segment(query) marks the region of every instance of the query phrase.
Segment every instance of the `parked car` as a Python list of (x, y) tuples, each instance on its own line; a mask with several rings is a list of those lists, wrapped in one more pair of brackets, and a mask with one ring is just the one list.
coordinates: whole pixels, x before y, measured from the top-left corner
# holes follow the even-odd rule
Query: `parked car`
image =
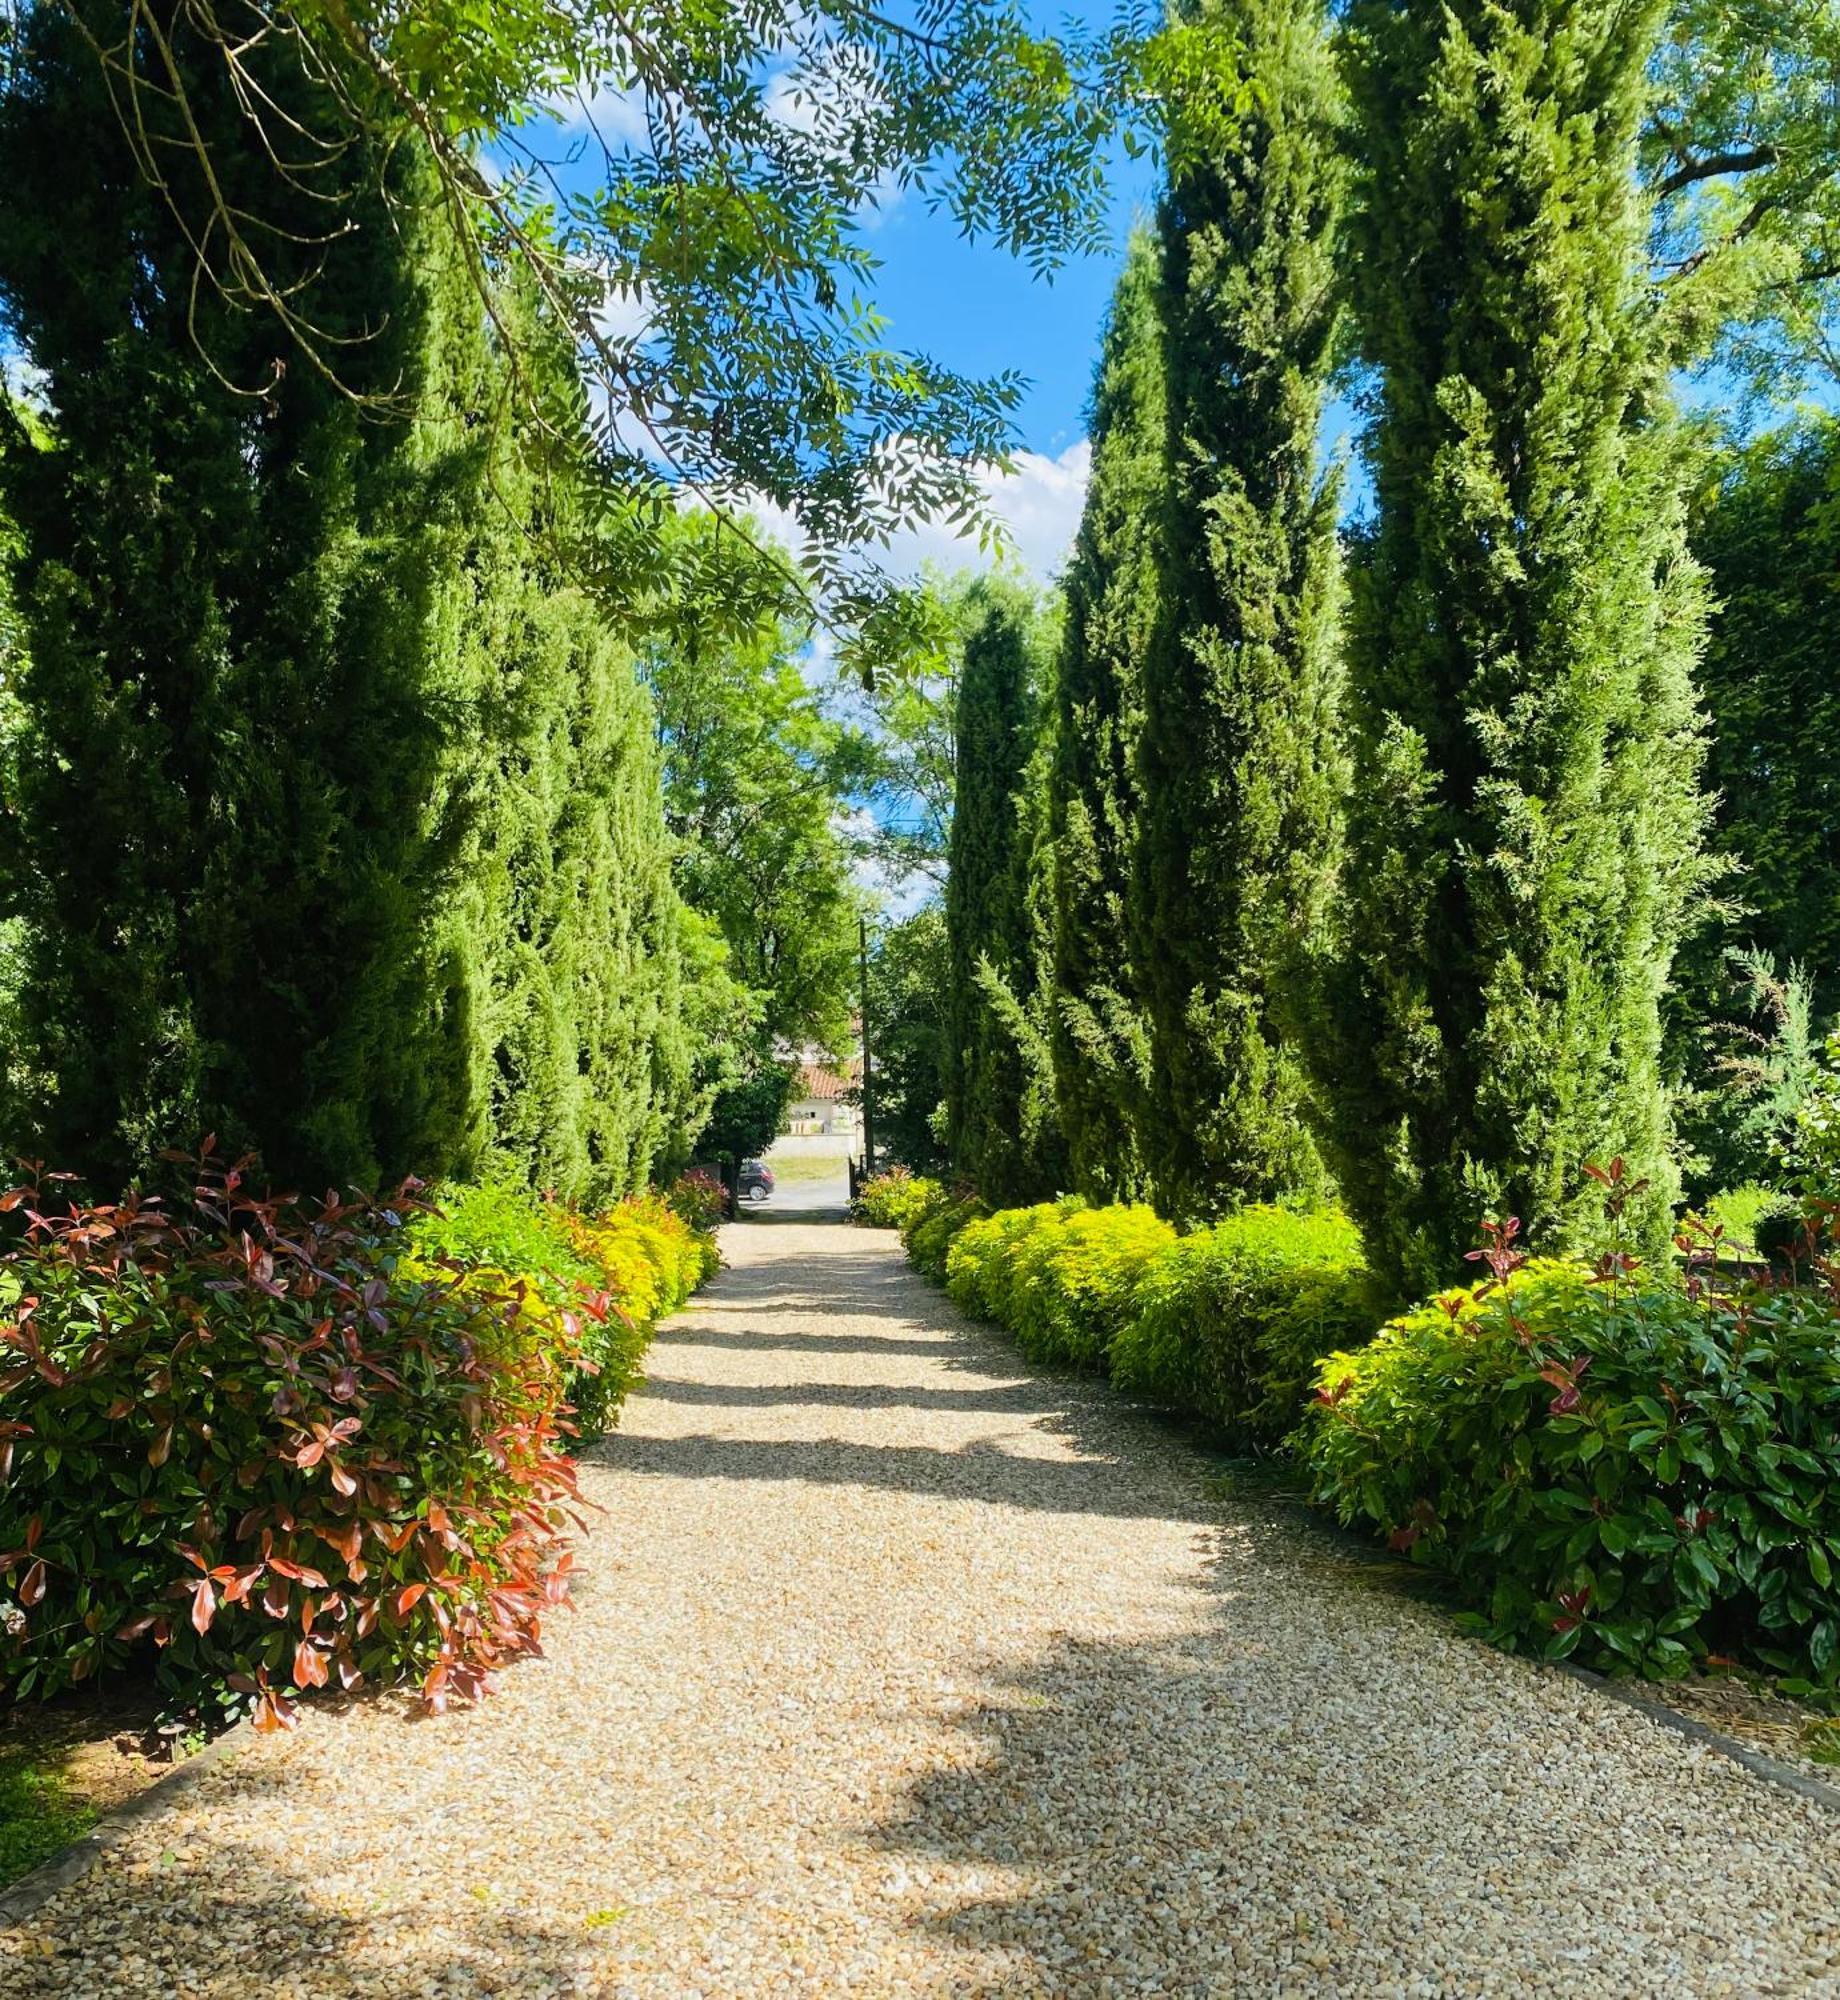
[(771, 1169), (760, 1159), (744, 1159), (740, 1164), (738, 1180), (738, 1193), (741, 1200), (752, 1202), (762, 1202), (768, 1199), (774, 1191), (775, 1177)]

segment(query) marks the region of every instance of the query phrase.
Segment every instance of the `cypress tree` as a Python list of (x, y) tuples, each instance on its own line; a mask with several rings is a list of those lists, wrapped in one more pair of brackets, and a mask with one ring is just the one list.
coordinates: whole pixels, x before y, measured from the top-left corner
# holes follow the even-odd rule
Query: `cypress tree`
[(945, 903), (950, 956), (951, 1006), (947, 1075), (949, 1149), (954, 1167), (996, 1206), (1027, 1201), (1052, 1188), (1052, 1161), (1040, 1156), (1040, 1074), (1030, 1061), (1029, 1006), (1036, 996), (1039, 929), (1030, 913), (1030, 888), (1040, 823), (1030, 797), (1040, 709), (1031, 608), (1014, 586), (982, 581), (973, 596), (960, 673), (955, 729), (957, 782)]
[(1598, 1219), (1583, 1164), (1621, 1154), (1651, 1185), (1631, 1216), (1650, 1243), (1664, 1233), (1671, 1182), (1658, 1008), (1699, 873), (1701, 737), (1689, 680), (1701, 633), (1699, 585), (1686, 549), (1661, 357), (1640, 311), (1644, 217), (1634, 178), (1636, 134), (1661, 0), (1607, 9), (1591, 0), (1457, 0), (1438, 8), (1356, 0), (1347, 42), (1366, 171), (1353, 263), (1367, 353), (1382, 371), (1371, 441), (1379, 520), (1360, 565), (1350, 654), (1357, 727), (1345, 954), (1334, 1000), (1337, 1036), (1330, 1064), (1338, 1172), (1377, 1265), (1403, 1291), (1449, 1281), (1485, 1214), (1518, 1213), (1536, 1242), (1553, 1248), (1588, 1238)]
[(1712, 846), (1739, 871), (1724, 887), (1746, 913), (1694, 955), (1704, 962), (1738, 941), (1805, 965), (1814, 979), (1816, 1012), (1825, 1016), (1840, 1008), (1840, 771), (1832, 752), (1840, 726), (1840, 692), (1831, 671), (1840, 616), (1835, 593), (1840, 570), (1840, 423), (1823, 415), (1730, 452), (1691, 527), (1694, 552), (1707, 569), (1714, 611), (1699, 683), (1712, 726), (1706, 782), (1716, 801)]
[(1155, 637), (1162, 584), (1168, 460), (1158, 246), (1148, 231), (1134, 233), (1103, 337), (1091, 412), (1092, 470), (1078, 533), (1063, 581), (1066, 619), (1057, 677), (1049, 808), (1053, 890), (1051, 1038), (1056, 1099), (1074, 1186), (1095, 1199), (1137, 1199), (1146, 1189), (1142, 1144), (1149, 1127), (1149, 1035), (1139, 997), (1128, 905), (1140, 810), (1136, 765), (1143, 718), (1143, 660)]
[(1169, 539), (1158, 633), (1145, 658), (1135, 956), (1151, 1028), (1153, 1097), (1147, 1147), (1158, 1208), (1180, 1221), (1206, 1216), (1241, 1201), (1311, 1193), (1323, 1176), (1306, 1121), (1302, 1067), (1280, 1020), (1322, 922), (1336, 861), (1340, 775), (1336, 743), (1338, 567), (1334, 484), (1316, 473), (1317, 444), (1338, 319), (1334, 258), (1342, 182), (1334, 80), (1318, 0), (1234, 0), (1217, 11), (1239, 34), (1258, 93), (1233, 131), (1209, 145), (1171, 134), (1171, 183), (1161, 210), (1170, 442)]
[[(275, 317), (195, 280), (201, 194), (176, 147), (168, 198), (148, 188), (69, 12), (32, 9), (0, 117), (0, 154), (18, 195), (0, 218), (0, 282), (10, 323), (49, 381), (51, 448), (5, 454), (6, 487), (26, 545), (19, 580), (29, 644), (7, 897), (26, 929), (25, 1054), (49, 1079), (33, 1139), (49, 1156), (110, 1182), (208, 1128), (260, 1150), (274, 1173), (320, 1185), (500, 1168), (580, 1191), (628, 1186), (663, 1138), (653, 1108), (683, 1095), (670, 1035), (674, 939), (643, 706), (628, 659), (544, 570), (530, 535), (542, 512), (477, 294), (434, 205), (431, 169), (407, 134), (351, 143), (280, 37), (249, 54), (303, 152), (289, 176), (223, 143), (224, 194), (263, 234), (269, 268), (339, 362), (336, 382), (310, 366)], [(165, 25), (207, 141), (243, 131), (222, 67), (178, 8)]]

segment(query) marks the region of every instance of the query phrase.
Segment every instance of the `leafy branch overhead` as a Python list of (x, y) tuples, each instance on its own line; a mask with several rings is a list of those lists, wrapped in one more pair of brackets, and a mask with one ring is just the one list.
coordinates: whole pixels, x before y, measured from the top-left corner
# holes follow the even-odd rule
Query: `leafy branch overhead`
[[(878, 208), (908, 196), (949, 212), (965, 232), (1000, 242), (1041, 272), (1102, 245), (1108, 139), (1154, 140), (1160, 95), (1179, 90), (1216, 118), (1231, 118), (1241, 87), (1219, 27), (1169, 26), (1140, 5), (1100, 32), (1041, 36), (1013, 0), (926, 0), (885, 10), (856, 0), (540, 5), (380, 4), (378, 0), (71, 1), (142, 168), (180, 218), (195, 251), (194, 286), (284, 322), (299, 364), (343, 380), (344, 350), (317, 314), (313, 288), (283, 281), (267, 212), (231, 197), (217, 168), (225, 143), (267, 159), (277, 186), (315, 187), (354, 137), (408, 122), (436, 163), (444, 214), (503, 339), (515, 355), (525, 337), (505, 298), (521, 289), (580, 352), (603, 525), (597, 556), (624, 590), (658, 582), (657, 505), (684, 488), (736, 519), (761, 495), (797, 522), (802, 570), (846, 623), (875, 604), (880, 578), (861, 552), (922, 517), (993, 533), (973, 472), (1006, 452), (1023, 379), (1012, 370), (984, 379), (894, 345), (873, 300), (875, 263), (864, 238)], [(257, 52), (291, 40), (336, 116), (310, 125), (283, 112), (263, 89)], [(200, 91), (234, 100), (244, 129), (228, 143), (195, 113)], [(329, 197), (327, 241), (355, 225)]]

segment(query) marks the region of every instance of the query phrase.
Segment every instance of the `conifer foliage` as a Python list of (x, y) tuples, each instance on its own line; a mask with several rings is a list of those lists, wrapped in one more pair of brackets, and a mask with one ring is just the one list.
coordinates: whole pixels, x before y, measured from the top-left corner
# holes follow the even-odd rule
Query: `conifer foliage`
[(1134, 958), (1151, 1027), (1153, 1100), (1146, 1138), (1158, 1208), (1179, 1220), (1208, 1216), (1244, 1200), (1309, 1193), (1322, 1175), (1304, 1116), (1302, 1068), (1279, 1017), (1320, 928), (1334, 868), (1339, 812), (1336, 494), (1317, 473), (1317, 439), (1335, 343), (1340, 293), (1333, 266), (1342, 181), (1335, 83), (1318, 0), (1220, 0), (1218, 18), (1239, 36), (1256, 90), (1230, 138), (1193, 144), (1178, 124), (1170, 140), (1172, 174), (1161, 215), (1169, 439), (1168, 531), (1154, 641), (1145, 652)]
[[(349, 139), (282, 37), (249, 52), (298, 149), (288, 175), (234, 147), (242, 116), (222, 63), (176, 10), (167, 32), (233, 203), (342, 359), (337, 383), (307, 364), (277, 322), (200, 278), (186, 152), (156, 192), (128, 149), (82, 35), (107, 26), (103, 9), (28, 9), (0, 113), (0, 156), (13, 193), (0, 217), (0, 292), (9, 325), (47, 381), (49, 448), (5, 453), (7, 498), (24, 540), (19, 599), (28, 659), (14, 807), (31, 838), (8, 843), (5, 892), (26, 931), (25, 1058), (45, 1084), (30, 1141), (109, 1183), (207, 1130), (260, 1150), (273, 1173), (320, 1186), (502, 1169), (583, 1197), (630, 1188), (662, 1147), (686, 1062), (674, 1043), (673, 911), (645, 708), (626, 655), (551, 574), (542, 550), (560, 505), (523, 453), (499, 354), (434, 203), (429, 164), (406, 134)], [(572, 371), (558, 406), (581, 417)]]
[(1034, 605), (1020, 587), (993, 580), (979, 584), (968, 606), (956, 717), (956, 793), (946, 897), (952, 1000), (947, 1052), (947, 1117), (952, 1165), (995, 1203), (1023, 1201), (1053, 1187), (1057, 1176), (1040, 1017), (1044, 966), (1038, 842), (1044, 827), (1045, 768), (1039, 745), (1042, 641)]
[(1064, 577), (1065, 627), (1058, 668), (1050, 788), (1054, 915), (1052, 1045), (1056, 1095), (1075, 1185), (1092, 1198), (1138, 1199), (1146, 1190), (1141, 1140), (1148, 1127), (1149, 1047), (1134, 965), (1130, 901), (1140, 811), (1137, 761), (1143, 714), (1142, 665), (1156, 635), (1167, 527), (1167, 441), (1159, 246), (1149, 231), (1134, 235), (1105, 330), (1093, 399), (1091, 476), (1078, 534)]
[(1352, 260), (1369, 358), (1382, 369), (1371, 442), (1379, 520), (1359, 569), (1350, 653), (1356, 753), (1337, 1034), (1322, 1045), (1333, 1098), (1338, 1172), (1376, 1262), (1399, 1288), (1450, 1282), (1483, 1215), (1517, 1213), (1542, 1246), (1560, 1246), (1582, 1219), (1581, 1163), (1622, 1154), (1650, 1184), (1638, 1220), (1651, 1240), (1664, 1224), (1669, 1183), (1657, 1007), (1699, 870), (1701, 740), (1689, 679), (1702, 628), (1695, 571), (1685, 552), (1661, 368), (1638, 307), (1643, 223), (1633, 157), (1660, 0), (1607, 8), (1592, 0), (1458, 0), (1437, 8), (1358, 0), (1347, 26), (1364, 180)]

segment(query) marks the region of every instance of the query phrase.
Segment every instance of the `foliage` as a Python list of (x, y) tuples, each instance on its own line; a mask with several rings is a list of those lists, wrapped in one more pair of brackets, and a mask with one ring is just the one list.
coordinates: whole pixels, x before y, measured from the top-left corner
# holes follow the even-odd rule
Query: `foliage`
[(731, 1206), (727, 1190), (717, 1176), (699, 1167), (686, 1172), (675, 1178), (665, 1192), (665, 1199), (678, 1218), (695, 1234), (709, 1238), (713, 1248), (713, 1233), (719, 1225), (729, 1218)]
[(1139, 1283), (1154, 1260), (1177, 1241), (1173, 1227), (1143, 1205), (1120, 1205), (1062, 1210), (1054, 1228), (1027, 1237), (1014, 1251), (1003, 1322), (1028, 1354), (1043, 1361), (1095, 1373), (1106, 1372), (1115, 1338), (1136, 1315)]
[(1154, 1259), (1176, 1241), (1174, 1229), (1145, 1206), (1088, 1207), (1078, 1196), (997, 1213), (967, 1225), (954, 1241), (947, 1262), (947, 1287), (961, 1307), (1004, 1326), (1036, 1360), (1103, 1373), (1114, 1338), (1134, 1315), (1139, 1281)]
[(1340, 960), (1325, 1021), (1311, 1038), (1329, 1095), (1336, 1174), (1379, 1276), (1395, 1297), (1448, 1281), (1481, 1215), (1518, 1212), (1541, 1242), (1564, 1248), (1590, 1226), (1576, 1171), (1594, 1153), (1627, 1155), (1645, 1183), (1637, 1235), (1653, 1251), (1665, 1240), (1671, 1183), (1657, 1003), (1706, 869), (1699, 856), (1701, 732), (1690, 685), (1701, 630), (1699, 578), (1685, 550), (1676, 452), (1659, 351), (1641, 299), (1641, 211), (1633, 157), (1660, 0), (1608, 10), (1589, 0), (1541, 0), (1515, 11), (1472, 0), (1433, 10), (1359, 0), (1346, 18), (1363, 179), (1351, 255), (1367, 359), (1380, 369), (1371, 439), (1378, 517), (1358, 562), (1349, 651), (1354, 770)]
[(1300, 1212), (1255, 1204), (1168, 1246), (1139, 1279), (1136, 1312), (1110, 1344), (1111, 1373), (1119, 1388), (1204, 1419), (1235, 1439), (1273, 1447), (1294, 1427), (1322, 1356), (1338, 1349), (1351, 1349), (1367, 1338), (1379, 1320), (1357, 1232), (1334, 1208)]
[(697, 1149), (707, 1157), (732, 1163), (763, 1154), (780, 1131), (796, 1078), (790, 1065), (761, 1058), (751, 1074), (718, 1092)]
[(1736, 381), (1757, 400), (1833, 385), (1836, 375), (1837, 242), (1840, 234), (1840, 18), (1828, 0), (1675, 0), (1656, 60), (1642, 144), (1643, 180), (1653, 199), (1651, 254), (1683, 359), (1707, 361), (1725, 395)]
[(1798, 1101), (1790, 1129), (1783, 1136), (1775, 1160), (1777, 1183), (1798, 1196), (1804, 1205), (1817, 1210), (1824, 1204), (1840, 1203), (1840, 1031), (1834, 1032), (1825, 1043), (1806, 1088)]
[(1032, 592), (994, 578), (978, 585), (978, 615), (964, 644), (955, 727), (957, 787), (945, 905), (951, 974), (947, 1056), (948, 1134), (952, 1166), (994, 1202), (1011, 1202), (1052, 1185), (1053, 1162), (1044, 1156), (1047, 1077), (1035, 1057), (1042, 935), (1030, 891), (1039, 822), (1030, 778), (1041, 775), (1036, 756), (1047, 636)]
[(967, 1313), (1009, 1325), (1017, 1255), (1033, 1235), (1053, 1233), (1065, 1216), (1082, 1206), (1078, 1197), (1062, 1197), (1057, 1200), (988, 1212), (973, 1219), (955, 1235), (946, 1259), (944, 1276), (951, 1296)]
[(1802, 1107), (1817, 1083), (1823, 1038), (1814, 1020), (1813, 980), (1793, 961), (1781, 971), (1767, 952), (1746, 948), (1728, 953), (1731, 1019), (1715, 1019), (1702, 1029), (1702, 1083), (1698, 1089), (1679, 1091), (1681, 1129), (1719, 1179), (1779, 1174)]
[(1103, 334), (1090, 418), (1091, 474), (1078, 532), (1063, 580), (1066, 615), (1056, 681), (1049, 806), (1054, 894), (1052, 1050), (1057, 1104), (1074, 1184), (1094, 1199), (1136, 1199), (1146, 1186), (1142, 1149), (1148, 1123), (1149, 1037), (1139, 994), (1130, 911), (1140, 800), (1137, 760), (1143, 717), (1142, 663), (1157, 630), (1170, 497), (1159, 248), (1147, 230), (1134, 233)]
[(286, 1726), (293, 1691), (414, 1676), (431, 1707), (486, 1691), (492, 1669), (535, 1649), (545, 1612), (567, 1594), (576, 1477), (560, 1446), (572, 1327), (534, 1321), (515, 1296), (451, 1273), (413, 1274), (394, 1210), (333, 1200), (308, 1209), (252, 1196), (240, 1173), (205, 1158), (194, 1195), (170, 1211), (134, 1196), (99, 1208), (58, 1208), (42, 1189), (7, 1196), (29, 1227), (0, 1263), (10, 1365), (0, 1377), (8, 1481), (0, 1497), (1, 1675), (14, 1696), (45, 1695), (157, 1650), (157, 1680), (181, 1699), (251, 1698), (261, 1727)]
[(904, 1230), (921, 1220), (944, 1200), (945, 1190), (939, 1181), (914, 1175), (903, 1165), (872, 1177), (860, 1186), (856, 1202), (856, 1218), (869, 1226)]
[[(850, 1038), (857, 968), (859, 900), (852, 886), (849, 848), (836, 826), (840, 803), (862, 780), (873, 758), (862, 732), (833, 718), (801, 670), (798, 652), (808, 632), (787, 618), (764, 614), (749, 625), (685, 615), (646, 640), (640, 668), (655, 702), (667, 826), (678, 844), (676, 877), (685, 900), (719, 926), (736, 979), (759, 997), (754, 1047), (764, 1053), (783, 1043), (841, 1050)], [(704, 563), (730, 565), (738, 559), (734, 533), (704, 515), (671, 525), (667, 532), (702, 545)]]
[(1595, 1267), (1549, 1260), (1515, 1269), (1504, 1231), (1492, 1247), (1497, 1276), (1409, 1311), (1361, 1351), (1328, 1356), (1303, 1442), (1316, 1494), (1345, 1520), (1388, 1532), (1393, 1548), (1447, 1575), (1472, 1611), (1471, 1623), (1495, 1642), (1614, 1670), (1669, 1678), (1713, 1657), (1739, 1657), (1824, 1690), (1840, 1685), (1840, 1558), (1837, 1301), (1826, 1285), (1721, 1293), (1697, 1273), (1686, 1283), (1629, 1269), (1621, 1248)]
[[(168, 1134), (217, 1128), (308, 1185), (373, 1185), (410, 1171), (520, 1176), (595, 1200), (641, 1183), (687, 1106), (676, 932), (644, 706), (627, 656), (555, 570), (554, 541), (573, 532), (578, 499), (539, 455), (586, 418), (555, 328), (521, 307), (527, 372), (540, 375), (548, 429), (514, 421), (505, 357), (445, 236), (426, 152), (400, 130), (322, 159), (313, 179), (276, 182), (261, 157), (226, 159), (224, 184), (303, 312), (341, 343), (343, 385), (299, 366), (280, 321), (191, 283), (197, 249), (123, 137), (83, 34), (107, 9), (28, 9), (0, 100), (0, 155), (21, 196), (0, 219), (0, 290), (10, 331), (45, 377), (47, 449), (5, 451), (0, 468), (25, 544), (18, 603), (30, 640), (11, 808), (34, 837), (11, 845), (2, 891), (25, 925), (24, 1029), (29, 1064), (48, 1073), (36, 1138), (105, 1183), (144, 1166)], [(332, 146), (337, 115), (277, 36), (246, 54), (250, 72), (308, 150)], [(215, 146), (243, 119), (193, 11), (175, 25), (174, 57)], [(176, 105), (148, 104), (149, 142), (175, 147), (171, 199), (184, 202)], [(331, 208), (353, 227), (325, 235)]]
[(924, 1275), (942, 1282), (946, 1279), (949, 1254), (960, 1232), (990, 1212), (976, 1196), (945, 1190), (940, 1197), (901, 1226), (903, 1243), (914, 1266)]
[[(1716, 1194), (1704, 1205), (1703, 1228), (1717, 1233), (1722, 1246), (1762, 1251), (1762, 1240), (1777, 1212), (1785, 1207), (1785, 1199), (1778, 1189), (1762, 1183), (1749, 1183)], [(1786, 1204), (1792, 1214), (1796, 1212), (1793, 1204)]]
[(934, 1172), (948, 1165), (943, 1132), (947, 1080), (950, 1003), (950, 952), (944, 910), (933, 902), (901, 921), (884, 926), (874, 934), (869, 965), (868, 1031), (872, 1047), (874, 1135), (878, 1159), (888, 1158), (917, 1172)]
[[(458, 1266), (465, 1288), (516, 1299), (535, 1336), (573, 1353), (579, 1363), (569, 1385), (579, 1432), (597, 1437), (609, 1427), (634, 1381), (656, 1322), (676, 1309), (715, 1269), (714, 1239), (664, 1196), (634, 1196), (599, 1214), (589, 1215), (503, 1187), (446, 1186), (407, 1231), (420, 1270)], [(691, 1196), (699, 1212), (708, 1206), (706, 1193)]]
[[(1218, 29), (1174, 23), (1146, 35), (1135, 13), (1093, 34), (1041, 35), (1014, 0), (868, 10), (845, 0), (645, 4), (624, 10), (426, 4), (406, 9), (370, 0), (232, 0), (172, 13), (205, 47), (174, 75), (142, 9), (87, 0), (112, 95), (96, 94), (100, 142), (156, 121), (142, 161), (199, 253), (177, 294), (224, 295), (255, 318), (295, 375), (340, 374), (349, 357), (289, 284), (285, 246), (251, 221), (236, 176), (261, 165), (250, 199), (262, 215), (273, 183), (316, 179), (329, 153), (407, 127), (428, 145), (454, 253), (483, 290), (528, 288), (567, 329), (606, 416), (586, 438), (607, 504), (604, 560), (622, 604), (664, 579), (702, 590), (692, 551), (655, 534), (665, 484), (727, 495), (758, 492), (793, 514), (825, 582), (847, 605), (870, 594), (841, 560), (846, 544), (875, 542), (899, 524), (974, 513), (982, 497), (973, 467), (1002, 455), (1022, 383), (1011, 373), (983, 382), (887, 346), (866, 235), (881, 204), (904, 193), (944, 205), (968, 232), (1004, 244), (1042, 269), (1101, 242), (1107, 132), (1149, 123), (1145, 100), (1193, 86), (1223, 98)], [(263, 57), (279, 47), (307, 67), (333, 122), (305, 136), (264, 88)], [(327, 193), (323, 232), (336, 237), (347, 217)], [(214, 94), (235, 105), (234, 120), (212, 120)], [(267, 377), (239, 372), (237, 386), (259, 392)]]
[(1181, 1222), (1217, 1214), (1241, 1201), (1318, 1192), (1323, 1175), (1305, 1116), (1302, 1069), (1279, 1020), (1286, 992), (1301, 987), (1334, 884), (1343, 775), (1336, 715), (1341, 677), (1336, 480), (1318, 477), (1317, 442), (1336, 352), (1342, 292), (1335, 265), (1343, 184), (1340, 109), (1321, 0), (1214, 0), (1198, 11), (1228, 27), (1258, 93), (1228, 144), (1173, 151), (1172, 177), (1159, 214), (1168, 432), (1167, 537), (1153, 639), (1145, 650), (1134, 958), (1151, 1032), (1151, 1106), (1142, 1137), (1158, 1208)]
[(1719, 455), (1692, 522), (1693, 551), (1706, 566), (1715, 609), (1698, 683), (1712, 722), (1705, 777), (1715, 795), (1710, 844), (1728, 863), (1726, 919), (1687, 955), (1680, 1010), (1693, 1030), (1724, 1014), (1727, 954), (1745, 948), (1810, 968), (1817, 1014), (1840, 1011), (1840, 845), (1835, 838), (1840, 789), (1827, 748), (1840, 724), (1840, 704), (1829, 672), (1840, 549), (1840, 427), (1825, 418), (1794, 425)]

